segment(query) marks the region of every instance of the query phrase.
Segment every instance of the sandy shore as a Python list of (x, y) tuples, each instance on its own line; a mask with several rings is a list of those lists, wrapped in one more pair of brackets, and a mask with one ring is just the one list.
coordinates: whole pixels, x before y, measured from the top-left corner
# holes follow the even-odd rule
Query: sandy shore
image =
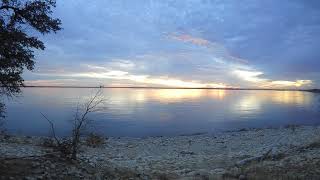
[[(299, 127), (295, 127), (271, 129), (259, 129), (243, 130), (213, 134), (192, 135), (188, 136), (166, 137), (128, 138), (108, 138), (103, 146), (97, 148), (93, 148), (83, 145), (79, 156), (81, 167), (77, 166), (71, 169), (79, 175), (78, 178), (107, 179), (125, 179), (129, 177), (133, 179), (229, 179), (264, 179), (268, 178), (273, 179), (281, 178), (285, 179), (298, 178), (305, 179), (320, 178), (320, 127), (304, 126)], [(40, 156), (50, 152), (50, 148), (41, 146), (44, 137), (33, 137), (11, 136), (1, 140), (0, 145), (0, 158), (34, 156)], [(42, 166), (56, 167), (58, 163), (47, 160), (39, 160), (39, 168), (41, 169), (41, 162), (46, 161), (46, 165)], [(40, 177), (60, 177), (61, 173), (57, 172), (52, 176), (47, 172), (47, 176), (43, 175)], [(38, 177), (38, 173), (34, 175), (28, 175), (31, 179), (33, 176)], [(6, 167), (9, 168), (10, 164), (6, 163)], [(14, 178), (14, 173), (9, 175)]]

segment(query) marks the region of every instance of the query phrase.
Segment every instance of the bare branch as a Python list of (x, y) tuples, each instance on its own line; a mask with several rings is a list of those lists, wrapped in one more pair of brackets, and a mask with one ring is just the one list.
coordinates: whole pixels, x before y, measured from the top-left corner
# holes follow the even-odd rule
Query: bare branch
[(60, 145), (60, 142), (56, 135), (54, 126), (53, 122), (46, 117), (42, 112), (40, 112), (43, 117), (48, 121), (51, 127), (52, 133), (52, 134), (58, 145)]
[(103, 99), (101, 98), (102, 94), (102, 89), (99, 89), (89, 100), (87, 103), (84, 103), (84, 112), (79, 117), (79, 106), (77, 106), (77, 108), (75, 118), (73, 123), (74, 127), (72, 133), (73, 137), (72, 138), (72, 159), (76, 159), (76, 157), (80, 140), (80, 135), (81, 137), (82, 132), (91, 121), (87, 118), (88, 114), (95, 111), (95, 110), (98, 106), (100, 104), (103, 102)]
[(79, 107), (79, 102), (77, 105), (76, 111), (73, 119), (72, 122), (73, 127), (72, 128), (72, 134), (70, 138), (68, 139), (59, 141), (59, 140), (56, 136), (54, 125), (52, 121), (48, 119), (45, 115), (41, 113), (42, 115), (50, 124), (54, 138), (57, 142), (59, 151), (67, 158), (76, 159), (77, 157), (78, 150), (80, 145), (80, 137), (85, 129), (86, 129), (88, 124), (92, 122), (93, 121), (88, 118), (88, 116), (91, 112), (95, 112), (98, 106), (103, 102), (102, 95), (102, 91), (100, 88), (84, 105), (83, 109)]

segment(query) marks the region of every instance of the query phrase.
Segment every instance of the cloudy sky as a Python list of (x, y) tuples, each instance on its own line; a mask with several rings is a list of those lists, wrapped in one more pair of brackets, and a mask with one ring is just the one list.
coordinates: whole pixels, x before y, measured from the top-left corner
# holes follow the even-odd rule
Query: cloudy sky
[(124, 0), (94, 0), (90, 1), (80, 0), (58, 0), (54, 15), (62, 20), (63, 30), (55, 34), (51, 34), (41, 38), (46, 44), (46, 50), (37, 52), (35, 71), (23, 74), (27, 85), (68, 85), (89, 86), (94, 85), (117, 86), (167, 86), (190, 87), (238, 87), (287, 88), (320, 88), (320, 0), (270, 0), (266, 1), (254, 0), (157, 0)]

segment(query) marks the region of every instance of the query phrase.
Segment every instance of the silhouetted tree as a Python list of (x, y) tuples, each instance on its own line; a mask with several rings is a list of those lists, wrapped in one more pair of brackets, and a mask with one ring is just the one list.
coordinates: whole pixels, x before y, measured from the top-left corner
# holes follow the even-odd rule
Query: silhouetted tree
[(44, 50), (45, 48), (44, 43), (36, 37), (29, 35), (34, 30), (42, 34), (46, 34), (51, 32), (55, 32), (61, 29), (61, 21), (58, 19), (51, 18), (52, 10), (56, 4), (55, 0), (0, 0), (0, 79), (1, 95), (5, 94), (10, 96), (20, 92), (20, 87), (23, 86), (23, 79), (21, 75), (24, 69), (32, 70), (34, 67), (34, 49)]
[[(34, 49), (44, 50), (44, 43), (37, 38), (30, 35), (32, 31), (36, 31), (42, 34), (46, 34), (51, 32), (55, 32), (61, 29), (61, 21), (58, 19), (51, 18), (52, 10), (56, 4), (54, 0), (0, 0), (0, 98), (4, 95), (10, 96), (15, 95), (20, 92), (20, 87), (24, 85), (22, 75), (24, 69), (32, 70), (34, 67)], [(4, 117), (4, 113), (5, 105), (0, 102), (0, 122)]]

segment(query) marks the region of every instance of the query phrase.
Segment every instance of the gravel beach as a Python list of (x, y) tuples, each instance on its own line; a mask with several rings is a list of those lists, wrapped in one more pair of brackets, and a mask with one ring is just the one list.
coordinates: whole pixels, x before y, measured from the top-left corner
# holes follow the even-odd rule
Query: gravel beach
[[(107, 138), (104, 145), (94, 148), (82, 145), (78, 162), (69, 163), (47, 156), (52, 150), (48, 147), (43, 146), (44, 137), (6, 136), (1, 136), (0, 149), (0, 158), (2, 163), (0, 170), (0, 179), (17, 179), (22, 178), (37, 179), (63, 179), (67, 178), (82, 179), (204, 179), (290, 179), (320, 179), (320, 127), (314, 126), (289, 126), (285, 128), (255, 129), (244, 129), (213, 134), (190, 135), (170, 137), (157, 137), (135, 138), (124, 137), (118, 138)], [(32, 163), (30, 172), (19, 171), (11, 172), (10, 169), (18, 168), (21, 163)]]

